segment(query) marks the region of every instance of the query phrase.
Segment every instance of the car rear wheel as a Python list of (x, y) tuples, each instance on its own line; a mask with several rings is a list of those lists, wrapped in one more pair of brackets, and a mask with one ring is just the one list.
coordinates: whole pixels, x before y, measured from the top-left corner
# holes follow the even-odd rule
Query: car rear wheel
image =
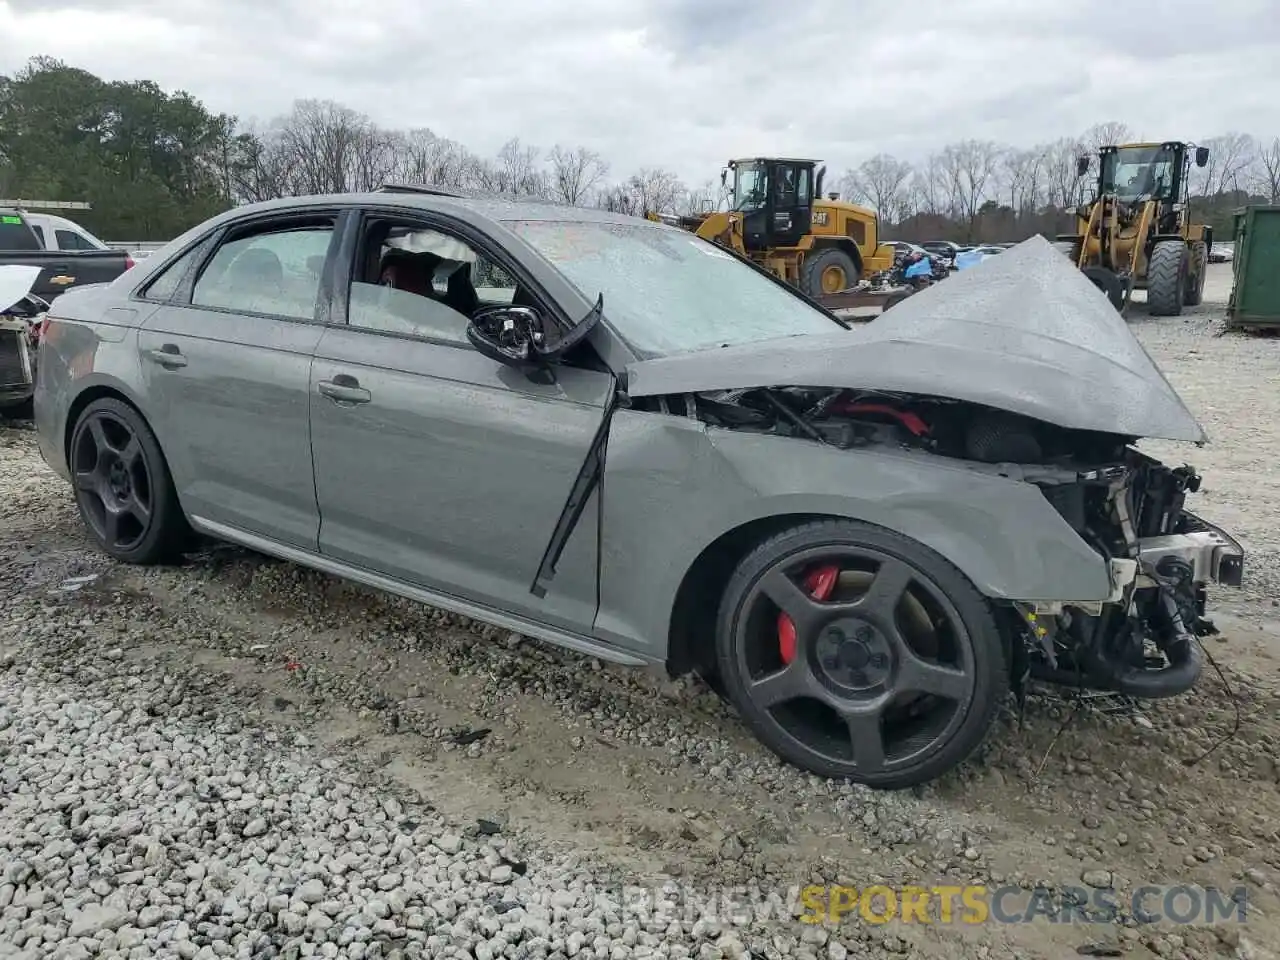
[(832, 519), (797, 525), (762, 543), (739, 564), (722, 599), (717, 634), (717, 666), (730, 700), (759, 739), (784, 760), (820, 776), (846, 778), (877, 788), (903, 788), (933, 779), (963, 761), (983, 741), (1008, 687), (1007, 656), (988, 603), (958, 570), (935, 552), (890, 530), (854, 521)]
[(159, 563), (175, 557), (191, 533), (181, 509), (164, 457), (151, 429), (135, 409), (116, 398), (101, 398), (88, 404), (77, 420), (71, 437), (69, 462), (77, 505), (82, 518), (99, 547), (119, 561), (143, 565)]

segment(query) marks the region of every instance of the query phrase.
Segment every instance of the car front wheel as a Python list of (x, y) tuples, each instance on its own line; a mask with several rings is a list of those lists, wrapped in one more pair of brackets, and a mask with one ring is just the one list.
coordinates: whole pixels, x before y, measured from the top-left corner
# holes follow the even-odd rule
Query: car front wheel
[(784, 760), (819, 776), (845, 778), (878, 788), (903, 788), (934, 779), (967, 758), (984, 738), (1008, 688), (1007, 656), (988, 603), (956, 568), (929, 548), (886, 529), (855, 521), (831, 519), (795, 525), (760, 544), (738, 566), (722, 598), (717, 633), (717, 665), (727, 695), (760, 740)]
[(191, 531), (181, 510), (168, 468), (154, 434), (138, 411), (119, 399), (105, 397), (89, 403), (77, 418), (71, 437), (69, 462), (77, 505), (82, 518), (99, 547), (119, 561), (142, 565), (158, 563), (175, 558)]

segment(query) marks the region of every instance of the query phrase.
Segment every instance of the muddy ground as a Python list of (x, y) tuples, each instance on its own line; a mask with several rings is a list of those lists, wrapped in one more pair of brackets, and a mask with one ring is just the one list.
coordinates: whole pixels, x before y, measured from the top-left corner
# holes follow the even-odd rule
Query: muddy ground
[[(979, 754), (961, 770), (922, 790), (890, 795), (821, 781), (780, 766), (702, 684), (606, 665), (236, 549), (212, 547), (176, 569), (142, 570), (111, 564), (88, 545), (68, 489), (42, 464), (27, 424), (0, 425), (0, 659), (62, 673), (70, 692), (113, 670), (160, 674), (244, 727), (305, 729), (315, 751), (411, 788), (453, 822), (492, 819), (534, 856), (576, 857), (616, 883), (643, 884), (670, 877), (697, 894), (740, 883), (780, 891), (804, 883), (976, 883), (1073, 888), (1110, 881), (1123, 903), (1137, 886), (1185, 884), (1248, 890), (1245, 922), (1177, 925), (1087, 924), (878, 925), (852, 919), (830, 932), (805, 931), (800, 946), (820, 956), (1062, 957), (1092, 945), (1134, 957), (1263, 957), (1280, 942), (1280, 475), (1280, 340), (1221, 332), (1230, 268), (1214, 265), (1204, 305), (1180, 318), (1150, 318), (1140, 304), (1131, 308), (1132, 327), (1207, 428), (1213, 444), (1203, 449), (1150, 445), (1162, 456), (1191, 461), (1205, 473), (1198, 511), (1237, 534), (1249, 551), (1244, 588), (1212, 595), (1221, 635), (1207, 643), (1216, 665), (1191, 696), (1136, 706), (1110, 699), (1074, 705), (1046, 691), (1031, 697), (1021, 724), (1010, 710)], [(801, 925), (777, 919), (778, 929), (800, 937)]]

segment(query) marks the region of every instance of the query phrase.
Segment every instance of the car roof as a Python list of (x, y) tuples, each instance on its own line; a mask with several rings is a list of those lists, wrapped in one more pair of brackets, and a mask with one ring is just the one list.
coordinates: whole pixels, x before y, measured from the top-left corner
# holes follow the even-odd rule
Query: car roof
[(518, 220), (583, 222), (633, 225), (642, 224), (655, 229), (678, 229), (640, 217), (593, 208), (579, 207), (542, 201), (529, 201), (482, 195), (459, 195), (416, 192), (405, 188), (367, 193), (324, 194), (281, 198), (237, 207), (222, 216), (228, 219), (255, 213), (268, 213), (274, 210), (285, 211), (309, 207), (368, 205), (388, 206), (444, 213), (468, 219), (467, 212), (492, 221), (514, 221)]

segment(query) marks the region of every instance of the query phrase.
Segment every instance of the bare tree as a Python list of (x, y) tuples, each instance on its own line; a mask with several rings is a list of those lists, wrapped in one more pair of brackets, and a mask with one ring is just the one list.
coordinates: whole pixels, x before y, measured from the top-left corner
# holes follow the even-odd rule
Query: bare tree
[(1039, 206), (1047, 151), (1043, 146), (1024, 150), (1010, 150), (1003, 156), (1001, 165), (1010, 208), (1019, 216), (1033, 215)]
[(1205, 168), (1193, 168), (1193, 190), (1203, 196), (1215, 196), (1220, 193), (1247, 189), (1251, 171), (1258, 159), (1257, 144), (1250, 135), (1233, 132), (1209, 139), (1202, 145), (1208, 147), (1210, 152)]
[(1091, 155), (1088, 146), (1079, 139), (1067, 137), (1055, 141), (1045, 147), (1045, 176), (1047, 200), (1051, 205), (1060, 209), (1069, 209), (1078, 205), (1088, 180), (1077, 175), (1077, 162), (1079, 157)]
[(1270, 203), (1280, 203), (1280, 136), (1272, 139), (1270, 144), (1258, 151), (1258, 170), (1256, 181), (1264, 196), (1268, 197)]
[(550, 190), (547, 174), (539, 165), (539, 152), (536, 147), (522, 145), (518, 138), (512, 138), (503, 145), (493, 162), (481, 164), (478, 171), (479, 185), (482, 189), (500, 194), (524, 198), (549, 196)]
[(1079, 139), (1084, 146), (1084, 152), (1093, 155), (1097, 154), (1101, 147), (1122, 144), (1133, 140), (1134, 134), (1131, 128), (1125, 123), (1118, 121), (1108, 121), (1091, 126)]
[(332, 101), (299, 100), (279, 128), (277, 148), (283, 152), (283, 160), (290, 172), (289, 194), (339, 193), (371, 188), (376, 185), (363, 180), (382, 165), (375, 156), (384, 149), (384, 143), (375, 126), (366, 116)]
[(713, 180), (706, 180), (699, 188), (687, 190), (679, 203), (679, 213), (686, 216), (699, 216), (719, 210), (723, 206), (724, 192), (718, 182)]
[(641, 214), (650, 212), (659, 213), (674, 213), (681, 197), (686, 191), (678, 176), (671, 172), (660, 168), (642, 168), (638, 173), (629, 178), (626, 185), (635, 200), (636, 212)]
[(906, 216), (915, 215), (939, 216), (946, 213), (947, 193), (944, 174), (939, 155), (931, 155), (922, 168), (918, 168), (912, 176), (903, 201), (903, 211)]
[(476, 185), (479, 160), (460, 144), (438, 136), (429, 129), (419, 128), (392, 135), (391, 151), (396, 161), (392, 176), (402, 182), (453, 188), (468, 188)]
[(998, 167), (1003, 150), (998, 144), (988, 141), (968, 140), (945, 147), (939, 157), (939, 163), (949, 195), (949, 208), (953, 215), (965, 221), (968, 231), (972, 232), (979, 210), (987, 199), (988, 186)]
[(584, 147), (567, 148), (557, 145), (549, 152), (551, 194), (554, 199), (570, 205), (578, 205), (608, 173), (608, 165), (599, 154)]
[(865, 161), (855, 170), (849, 172), (841, 179), (841, 187), (844, 193), (874, 209), (880, 218), (887, 221), (900, 221), (903, 217), (904, 195), (913, 170), (912, 165), (887, 154), (878, 154)]
[(642, 214), (643, 210), (639, 208), (637, 197), (629, 188), (629, 184), (618, 184), (606, 188), (602, 190), (597, 200), (597, 206), (612, 212), (636, 216)]

